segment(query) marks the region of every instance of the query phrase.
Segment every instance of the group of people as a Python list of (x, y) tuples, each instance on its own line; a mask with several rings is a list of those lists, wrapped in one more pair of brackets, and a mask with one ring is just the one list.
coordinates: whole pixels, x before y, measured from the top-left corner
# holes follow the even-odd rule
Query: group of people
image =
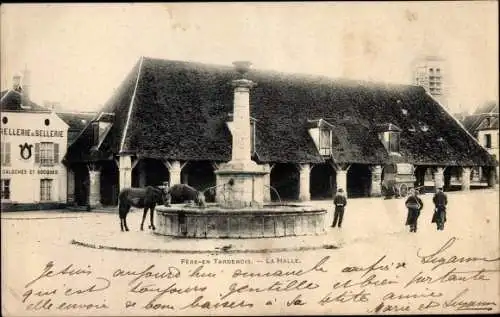
[[(411, 188), (407, 199), (405, 205), (408, 210), (406, 225), (410, 226), (410, 232), (417, 232), (417, 222), (424, 205), (417, 192), (414, 188)], [(443, 188), (437, 188), (435, 195), (434, 193), (433, 201), (435, 208), (431, 223), (436, 223), (437, 230), (444, 230), (444, 225), (446, 221), (446, 207), (448, 202), (446, 194), (443, 192)], [(332, 228), (336, 227), (341, 228), (345, 209), (347, 203), (347, 199), (342, 188), (339, 188), (333, 200), (335, 209), (333, 222), (331, 226)]]
[[(410, 226), (410, 232), (417, 232), (417, 222), (424, 205), (422, 201), (418, 196), (417, 192), (414, 188), (410, 189), (410, 194), (405, 203), (408, 210), (408, 214), (406, 224)], [(448, 203), (446, 194), (443, 192), (443, 188), (439, 187), (434, 195), (433, 199), (434, 207), (435, 205), (433, 216), (431, 222), (436, 224), (438, 230), (444, 230), (444, 225), (446, 221), (446, 208)]]

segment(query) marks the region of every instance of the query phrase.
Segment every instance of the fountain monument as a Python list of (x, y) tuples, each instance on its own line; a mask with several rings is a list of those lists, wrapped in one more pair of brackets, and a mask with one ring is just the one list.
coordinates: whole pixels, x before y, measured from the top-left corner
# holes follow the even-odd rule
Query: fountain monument
[(271, 172), (263, 166), (258, 164), (251, 159), (250, 91), (256, 84), (245, 76), (251, 66), (250, 62), (240, 61), (233, 64), (240, 77), (232, 82), (234, 89), (233, 116), (232, 121), (227, 123), (232, 136), (232, 156), (231, 161), (221, 164), (216, 172), (216, 203), (203, 207), (181, 204), (166, 206), (160, 206), (156, 207), (157, 217), (157, 234), (170, 236), (200, 238), (255, 238), (321, 234), (325, 233), (325, 220), (326, 210), (306, 206), (286, 204), (276, 205), (264, 204), (264, 190), (269, 190), (264, 181), (266, 175)]

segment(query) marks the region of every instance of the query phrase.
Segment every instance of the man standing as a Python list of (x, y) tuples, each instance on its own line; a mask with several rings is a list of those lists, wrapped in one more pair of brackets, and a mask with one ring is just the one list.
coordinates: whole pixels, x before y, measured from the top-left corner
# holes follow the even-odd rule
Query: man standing
[(341, 228), (344, 213), (344, 209), (347, 203), (347, 200), (345, 196), (342, 188), (339, 188), (334, 198), (335, 211), (334, 215), (334, 219), (331, 227), (333, 227), (333, 228), (337, 226), (337, 220), (338, 222), (338, 227)]
[(433, 202), (435, 206), (434, 215), (433, 213), (432, 222), (437, 224), (437, 230), (444, 230), (444, 224), (446, 221), (446, 213), (447, 197), (442, 188), (437, 188), (437, 190), (433, 198)]
[(408, 209), (408, 213), (407, 217), (406, 224), (410, 226), (410, 232), (416, 232), (417, 230), (417, 221), (421, 211), (423, 207), (423, 203), (421, 199), (418, 197), (416, 192), (414, 188), (410, 188), (410, 195), (407, 199), (405, 203), (405, 205)]

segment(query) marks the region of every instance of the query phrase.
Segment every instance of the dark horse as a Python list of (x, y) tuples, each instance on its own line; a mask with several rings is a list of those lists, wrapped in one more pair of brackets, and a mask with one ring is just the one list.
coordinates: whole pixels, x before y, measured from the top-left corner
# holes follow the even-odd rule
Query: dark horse
[(199, 206), (205, 206), (205, 197), (203, 192), (198, 191), (192, 187), (188, 185), (184, 184), (177, 184), (170, 187), (167, 191), (167, 196), (166, 205), (169, 205), (171, 203), (183, 203), (187, 201), (193, 201)]
[(144, 208), (143, 218), (140, 226), (140, 230), (143, 230), (143, 225), (149, 208), (150, 212), (150, 229), (155, 230), (153, 219), (154, 219), (154, 209), (157, 204), (163, 204), (165, 201), (165, 193), (163, 189), (155, 187), (149, 186), (144, 188), (124, 188), (119, 195), (119, 214), (121, 231), (129, 231), (126, 220), (127, 215), (131, 207)]

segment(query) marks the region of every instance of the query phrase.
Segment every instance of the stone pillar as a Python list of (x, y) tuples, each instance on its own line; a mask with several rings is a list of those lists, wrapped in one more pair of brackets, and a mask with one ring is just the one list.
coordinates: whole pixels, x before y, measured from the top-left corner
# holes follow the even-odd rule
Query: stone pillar
[(99, 207), (101, 204), (100, 199), (101, 201), (100, 188), (100, 171), (94, 170), (89, 170), (89, 204), (91, 208)]
[(382, 172), (382, 167), (381, 165), (371, 166), (371, 183), (370, 196), (377, 197), (381, 196), (382, 192), (381, 180)]
[(67, 171), (67, 204), (69, 205), (73, 205), (75, 202), (75, 174), (73, 170), (69, 169)]
[(471, 168), (467, 167), (463, 167), (462, 169), (461, 180), (461, 187), (462, 191), (469, 191), (470, 189), (470, 182)]
[(442, 167), (437, 167), (435, 171), (434, 172), (434, 179), (435, 189), (444, 187), (444, 168)]
[(119, 157), (119, 175), (120, 191), (125, 188), (130, 188), (132, 183), (132, 162), (131, 155), (123, 155)]
[(169, 167), (170, 181), (170, 186), (172, 186), (176, 184), (181, 184), (181, 173), (182, 169), (181, 165), (179, 161), (173, 161), (169, 163)]
[(347, 187), (347, 170), (343, 170), (339, 169), (336, 172), (336, 189), (342, 188), (344, 191), (346, 197), (348, 196)]
[(300, 177), (299, 186), (300, 184), (299, 196), (299, 200), (302, 201), (309, 201), (310, 199), (310, 164), (300, 164), (299, 167)]

